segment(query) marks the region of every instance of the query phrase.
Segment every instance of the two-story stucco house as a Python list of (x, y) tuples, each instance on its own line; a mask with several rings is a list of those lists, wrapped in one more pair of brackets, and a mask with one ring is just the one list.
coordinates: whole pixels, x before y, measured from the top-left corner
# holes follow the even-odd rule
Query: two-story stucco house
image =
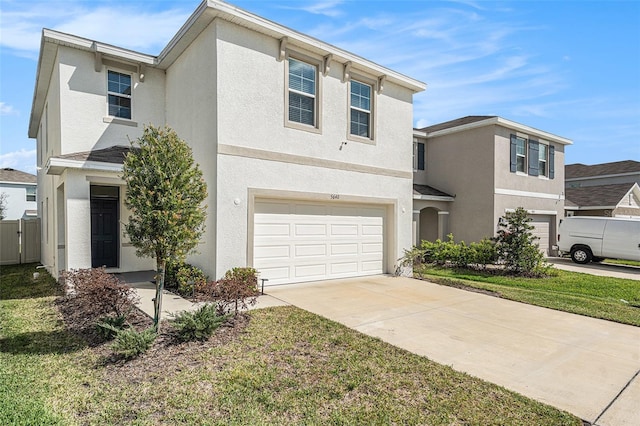
[(557, 224), (564, 215), (564, 147), (572, 143), (568, 139), (496, 116), (470, 116), (414, 130), (414, 241), (444, 239), (451, 232), (457, 241), (473, 242), (495, 235), (499, 220), (509, 211), (522, 207), (529, 211), (541, 250), (548, 254), (555, 243)]
[(29, 134), (38, 145), (38, 187), (43, 234), (42, 261), (55, 276), (60, 270), (105, 265), (114, 273), (154, 268), (153, 260), (138, 258), (122, 229), (130, 214), (122, 203), (126, 189), (120, 176), (129, 141), (138, 138), (145, 124), (172, 126), (191, 146), (208, 184), (206, 234), (189, 261), (216, 279), (231, 267), (252, 265), (272, 284), (392, 272), (397, 259), (412, 242), (412, 98), (425, 84), (328, 44), (219, 1), (204, 1), (159, 55), (147, 55), (92, 40), (44, 29)]
[(10, 167), (0, 168), (0, 194), (3, 194), (5, 207), (4, 214), (4, 219), (10, 220), (34, 218), (37, 214), (37, 200), (36, 196), (37, 188), (37, 179), (35, 175), (11, 168)]

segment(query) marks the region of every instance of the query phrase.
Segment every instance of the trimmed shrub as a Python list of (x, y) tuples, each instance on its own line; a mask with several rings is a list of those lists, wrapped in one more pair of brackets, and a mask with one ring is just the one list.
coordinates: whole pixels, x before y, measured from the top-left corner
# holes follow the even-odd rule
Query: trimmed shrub
[(205, 304), (195, 311), (184, 311), (174, 315), (171, 321), (178, 334), (179, 340), (187, 341), (200, 340), (200, 341), (208, 339), (218, 327), (219, 328), (226, 320), (228, 316), (219, 314), (216, 304)]
[(496, 249), (499, 256), (500, 260), (504, 262), (505, 268), (509, 272), (520, 275), (537, 276), (544, 275), (549, 266), (544, 263), (544, 255), (540, 252), (539, 247), (535, 240), (539, 239), (531, 232), (534, 228), (530, 223), (532, 220), (524, 208), (520, 207), (513, 212), (507, 212), (503, 220), (500, 221), (497, 236), (493, 238), (496, 244)]
[(146, 329), (140, 332), (133, 329), (118, 330), (113, 327), (116, 333), (116, 336), (114, 342), (111, 347), (114, 353), (126, 359), (132, 359), (142, 354), (148, 350), (156, 339), (157, 335), (153, 328)]
[(106, 340), (110, 340), (116, 337), (118, 331), (124, 330), (126, 325), (126, 317), (121, 315), (120, 316), (110, 317), (106, 317), (100, 318), (96, 325), (96, 329), (101, 336)]
[(134, 308), (139, 298), (131, 287), (123, 283), (113, 275), (106, 272), (105, 268), (94, 268), (65, 271), (60, 275), (68, 295), (75, 298), (78, 303), (78, 309), (88, 318), (96, 318), (111, 316), (118, 317), (122, 316), (126, 317)]
[(207, 281), (207, 277), (201, 269), (188, 263), (178, 262), (168, 262), (165, 273), (165, 284), (167, 288), (174, 289), (180, 294), (184, 296), (192, 296), (198, 287), (201, 287), (205, 285)]
[(257, 303), (258, 290), (257, 281), (257, 271), (253, 268), (245, 267), (243, 268), (234, 268), (226, 272), (223, 278), (216, 282), (213, 291), (215, 299), (217, 303), (219, 314), (226, 314), (232, 311), (236, 314), (241, 310), (245, 310)]

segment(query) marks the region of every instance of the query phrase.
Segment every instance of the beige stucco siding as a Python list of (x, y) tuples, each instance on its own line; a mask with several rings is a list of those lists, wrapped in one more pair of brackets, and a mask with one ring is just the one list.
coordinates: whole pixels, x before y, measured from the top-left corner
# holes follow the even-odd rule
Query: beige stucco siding
[(493, 214), (494, 154), (493, 131), (492, 126), (429, 138), (426, 147), (426, 174), (428, 184), (455, 197), (455, 201), (451, 203), (449, 221), (449, 230), (457, 241), (478, 241), (484, 237), (491, 236), (494, 231), (492, 220)]
[[(219, 56), (218, 71), (218, 93), (221, 110), (219, 116), (219, 143), (256, 149), (399, 170), (411, 171), (412, 92), (391, 83), (386, 84), (382, 93), (374, 94), (374, 110), (375, 144), (370, 144), (347, 140), (349, 84), (343, 81), (343, 65), (333, 61), (327, 77), (320, 72), (317, 77), (321, 81), (318, 95), (321, 100), (320, 132), (299, 130), (284, 125), (287, 118), (285, 82), (286, 60), (278, 61), (279, 44), (278, 40), (220, 20), (217, 24)], [(297, 51), (312, 57), (311, 53), (292, 47), (289, 51), (294, 56)], [(342, 141), (348, 141), (347, 145), (341, 147)]]
[[(59, 60), (60, 86), (69, 89), (60, 91), (60, 125), (61, 149), (59, 154), (65, 154), (100, 149), (115, 145), (129, 145), (129, 139), (133, 140), (141, 135), (144, 124), (164, 125), (164, 72), (151, 68), (146, 69), (144, 82), (140, 82), (138, 73), (133, 72), (125, 65), (103, 65), (101, 72), (96, 72), (94, 66), (95, 56), (89, 52), (60, 46), (58, 56)], [(132, 116), (131, 123), (138, 123), (134, 126), (104, 122), (104, 118), (108, 116), (107, 85), (107, 73), (108, 69), (132, 75)]]
[(380, 204), (391, 209), (387, 221), (388, 231), (385, 236), (387, 251), (385, 267), (386, 272), (393, 272), (394, 261), (402, 256), (403, 249), (411, 247), (411, 204), (411, 179), (381, 176), (373, 174), (346, 171), (256, 159), (251, 159), (230, 155), (220, 155), (218, 161), (219, 173), (217, 234), (218, 232), (218, 264), (214, 275), (219, 277), (228, 269), (241, 265), (251, 264), (252, 259), (247, 257), (253, 242), (250, 229), (253, 218), (251, 214), (251, 194), (258, 193), (267, 198), (291, 198), (303, 200), (312, 200), (319, 203), (349, 203)]
[[(198, 163), (208, 187), (208, 197), (205, 201), (207, 208), (207, 218), (205, 224), (205, 232), (197, 248), (197, 252), (189, 256), (189, 262), (198, 265), (214, 278), (216, 253), (216, 238), (217, 204), (216, 197), (218, 185), (218, 177), (217, 155), (219, 108), (218, 87), (216, 26), (215, 21), (205, 29), (171, 66), (166, 73), (167, 88), (166, 99), (167, 123), (192, 147), (194, 159)], [(221, 109), (225, 112), (227, 106), (223, 104)]]

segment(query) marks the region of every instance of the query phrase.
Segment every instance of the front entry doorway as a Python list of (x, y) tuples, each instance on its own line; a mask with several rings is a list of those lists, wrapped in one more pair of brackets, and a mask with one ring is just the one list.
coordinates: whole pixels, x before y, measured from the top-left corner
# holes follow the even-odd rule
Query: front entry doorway
[(91, 257), (92, 267), (119, 267), (118, 251), (119, 243), (119, 188), (112, 186), (104, 186), (92, 185), (90, 189), (91, 193)]

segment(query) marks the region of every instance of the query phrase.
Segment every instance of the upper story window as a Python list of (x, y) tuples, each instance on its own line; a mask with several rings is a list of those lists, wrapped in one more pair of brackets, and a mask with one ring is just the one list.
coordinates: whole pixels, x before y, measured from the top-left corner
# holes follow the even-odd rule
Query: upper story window
[(372, 103), (371, 101), (372, 86), (355, 80), (351, 80), (350, 85), (350, 134), (361, 137), (368, 138), (372, 138), (371, 125)]
[(511, 135), (510, 171), (514, 173), (516, 172), (526, 174), (530, 176), (536, 176), (547, 177), (554, 180), (555, 147), (551, 144), (547, 144), (531, 139), (527, 139), (521, 136)]
[(288, 120), (291, 122), (317, 127), (317, 67), (308, 63), (293, 58), (289, 58), (288, 63)]
[(413, 170), (416, 171), (421, 170), (425, 170), (425, 144), (421, 142), (414, 141), (413, 146)]
[(35, 202), (36, 200), (36, 187), (26, 187), (26, 201), (29, 202)]
[(114, 117), (126, 119), (131, 119), (131, 108), (132, 80), (131, 75), (109, 70), (108, 73), (108, 114)]
[(516, 172), (526, 173), (527, 171), (526, 164), (527, 166), (526, 157), (526, 139), (518, 137), (516, 139)]
[(548, 149), (547, 145), (540, 143), (538, 147), (538, 176), (547, 176), (548, 172), (547, 167), (547, 157)]

